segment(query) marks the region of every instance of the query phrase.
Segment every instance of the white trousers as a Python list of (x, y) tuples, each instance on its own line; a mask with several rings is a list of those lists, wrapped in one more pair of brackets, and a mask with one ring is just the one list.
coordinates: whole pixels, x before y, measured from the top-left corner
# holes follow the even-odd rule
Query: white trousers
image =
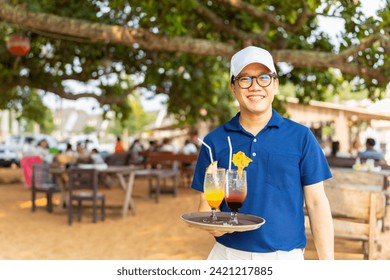
[(216, 242), (209, 255), (207, 260), (304, 260), (303, 249), (296, 249), (289, 251), (278, 251), (267, 253), (260, 253), (245, 251), (238, 250), (227, 247), (217, 242)]

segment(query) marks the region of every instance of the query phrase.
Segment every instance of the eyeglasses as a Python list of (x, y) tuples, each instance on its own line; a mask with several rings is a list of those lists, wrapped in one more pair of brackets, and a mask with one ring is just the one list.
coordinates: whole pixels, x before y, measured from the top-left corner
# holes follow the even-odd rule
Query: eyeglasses
[(272, 80), (272, 78), (277, 79), (277, 75), (275, 73), (269, 74), (264, 74), (264, 73), (257, 76), (243, 76), (234, 78), (233, 81), (238, 81), (238, 83), (239, 87), (243, 89), (247, 89), (251, 87), (253, 83), (253, 80), (256, 80), (257, 84), (262, 87), (267, 87), (271, 84)]

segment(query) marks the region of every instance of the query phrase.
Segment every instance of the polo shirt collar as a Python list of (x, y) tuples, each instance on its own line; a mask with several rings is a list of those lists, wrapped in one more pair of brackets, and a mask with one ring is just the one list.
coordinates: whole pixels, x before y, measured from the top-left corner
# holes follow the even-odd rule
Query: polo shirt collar
[[(226, 130), (239, 131), (243, 130), (242, 129), (242, 127), (239, 121), (240, 112), (238, 112), (229, 122), (225, 123), (224, 127), (225, 127)], [(266, 127), (274, 127), (279, 128), (282, 124), (284, 121), (280, 114), (273, 109), (272, 110), (272, 114), (271, 118), (267, 124)]]

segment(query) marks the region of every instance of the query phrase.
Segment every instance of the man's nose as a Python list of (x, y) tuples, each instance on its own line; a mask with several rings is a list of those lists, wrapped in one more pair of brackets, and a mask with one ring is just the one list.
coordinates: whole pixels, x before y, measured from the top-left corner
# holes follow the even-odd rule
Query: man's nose
[(253, 78), (251, 86), (248, 88), (251, 90), (258, 90), (263, 88), (258, 84), (258, 83), (256, 78)]

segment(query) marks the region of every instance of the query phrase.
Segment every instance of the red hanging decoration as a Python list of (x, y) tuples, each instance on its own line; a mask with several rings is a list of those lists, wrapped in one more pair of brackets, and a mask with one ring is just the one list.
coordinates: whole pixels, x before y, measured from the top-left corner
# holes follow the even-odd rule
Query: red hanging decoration
[(30, 48), (30, 42), (29, 38), (23, 35), (19, 34), (13, 34), (7, 42), (7, 48), (10, 53), (17, 56), (23, 56), (27, 54), (29, 52)]

